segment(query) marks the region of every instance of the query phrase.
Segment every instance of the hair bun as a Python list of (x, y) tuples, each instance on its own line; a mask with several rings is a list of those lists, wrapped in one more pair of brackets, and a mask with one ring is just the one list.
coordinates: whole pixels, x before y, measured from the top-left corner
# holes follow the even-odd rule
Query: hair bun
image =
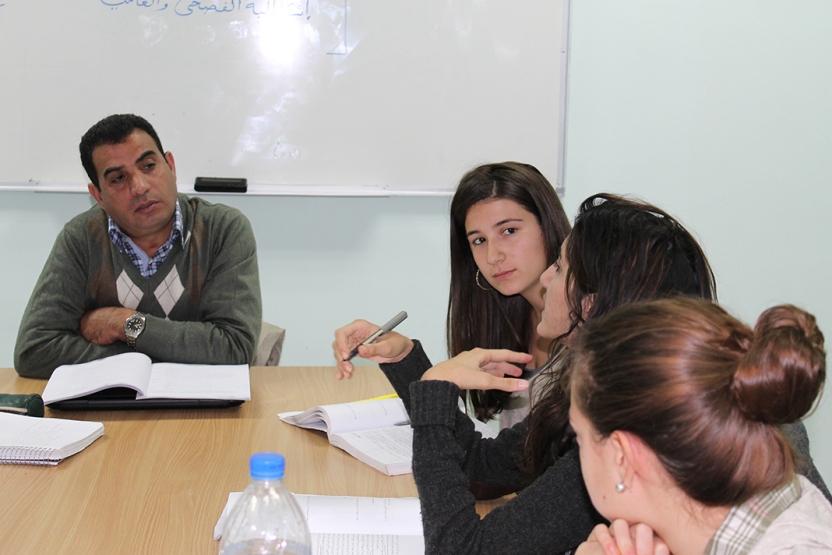
[(798, 421), (810, 411), (824, 384), (826, 359), (823, 336), (816, 323), (814, 316), (792, 305), (781, 305), (769, 309), (760, 316), (754, 330), (754, 337), (748, 350), (740, 361), (731, 386), (732, 393), (740, 409), (749, 419), (772, 425), (779, 425)]

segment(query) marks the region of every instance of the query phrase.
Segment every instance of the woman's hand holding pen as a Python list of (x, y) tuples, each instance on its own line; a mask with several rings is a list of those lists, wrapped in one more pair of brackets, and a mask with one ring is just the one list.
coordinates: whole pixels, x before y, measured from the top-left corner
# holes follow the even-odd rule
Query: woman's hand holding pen
[(526, 390), (528, 386), (528, 381), (505, 376), (518, 376), (522, 375), (522, 369), (512, 363), (526, 364), (532, 361), (532, 355), (508, 350), (491, 350), (479, 348), (464, 352), (449, 360), (438, 364), (430, 369), (422, 376), (421, 380), (438, 380), (449, 381), (457, 385), (461, 389), (500, 390), (512, 392)]
[(358, 356), (379, 363), (389, 363), (398, 362), (405, 358), (411, 351), (414, 345), (412, 340), (394, 331), (390, 331), (382, 335), (373, 343), (366, 345), (359, 345), (366, 339), (379, 330), (379, 326), (363, 320), (357, 320), (335, 331), (335, 339), (332, 346), (338, 372), (337, 377), (339, 379), (351, 377), (354, 367), (348, 359), (351, 351), (358, 345)]

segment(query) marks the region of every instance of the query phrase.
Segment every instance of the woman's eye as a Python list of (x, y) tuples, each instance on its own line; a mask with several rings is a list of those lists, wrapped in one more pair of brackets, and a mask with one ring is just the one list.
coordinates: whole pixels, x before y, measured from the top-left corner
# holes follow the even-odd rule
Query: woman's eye
[(479, 245), (485, 242), (483, 237), (477, 237), (472, 240), (471, 239), (471, 244), (474, 245)]
[(504, 229), (502, 233), (504, 235), (509, 235), (514, 234), (517, 230), (517, 228), (510, 227), (505, 229)]

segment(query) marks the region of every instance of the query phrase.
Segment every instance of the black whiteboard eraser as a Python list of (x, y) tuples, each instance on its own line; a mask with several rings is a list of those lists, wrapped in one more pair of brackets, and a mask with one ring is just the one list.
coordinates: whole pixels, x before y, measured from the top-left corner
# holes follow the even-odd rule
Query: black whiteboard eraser
[(225, 178), (203, 177), (198, 177), (195, 179), (194, 190), (198, 192), (220, 192), (243, 193), (247, 191), (247, 178)]

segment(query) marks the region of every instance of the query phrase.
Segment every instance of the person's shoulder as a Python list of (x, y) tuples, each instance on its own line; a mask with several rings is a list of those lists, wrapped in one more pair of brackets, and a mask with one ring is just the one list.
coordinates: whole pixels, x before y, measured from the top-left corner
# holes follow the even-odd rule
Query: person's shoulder
[(822, 523), (822, 527), (828, 532), (830, 541), (832, 541), (832, 505), (820, 490), (809, 480), (803, 476), (798, 476), (802, 491), (800, 497), (793, 506), (796, 514), (804, 514), (813, 516), (811, 520)]
[(782, 552), (803, 553), (813, 553), (832, 552), (832, 506), (820, 491), (806, 478), (799, 476), (802, 492), (800, 497), (774, 520), (764, 535), (748, 555), (763, 555)]
[(237, 208), (223, 204), (210, 202), (200, 197), (189, 197), (184, 194), (180, 194), (178, 198), (181, 210), (183, 211), (183, 216), (186, 220), (190, 217), (204, 221), (215, 221), (229, 223), (237, 220), (248, 221), (245, 215)]
[(104, 210), (96, 204), (86, 211), (79, 214), (68, 221), (64, 226), (62, 233), (71, 237), (76, 238), (93, 235), (97, 236), (102, 233), (106, 234), (108, 226), (108, 216)]

